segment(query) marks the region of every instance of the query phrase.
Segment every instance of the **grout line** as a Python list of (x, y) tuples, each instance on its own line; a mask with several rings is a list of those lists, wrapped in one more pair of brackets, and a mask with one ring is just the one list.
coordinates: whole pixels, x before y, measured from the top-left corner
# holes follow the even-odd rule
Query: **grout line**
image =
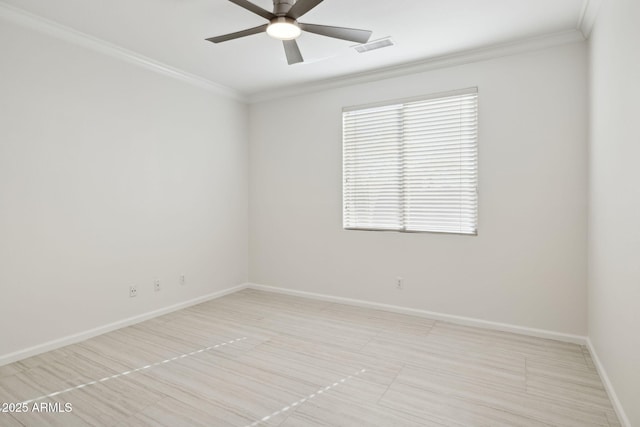
[(247, 339), (246, 337), (236, 339), (197, 351), (190, 352), (157, 362), (152, 364), (148, 364), (142, 367), (125, 371), (114, 375), (104, 377), (98, 380), (94, 380), (83, 384), (71, 387), (22, 402), (22, 405), (56, 396), (65, 393), (76, 390), (99, 383), (125, 376), (161, 365), (169, 362), (188, 357), (206, 350), (210, 350), (224, 345), (231, 344)]
[(398, 369), (398, 370), (393, 378), (390, 382), (385, 390), (380, 397), (376, 402), (376, 404), (379, 404), (389, 390), (390, 388), (397, 379), (399, 375), (406, 367), (406, 363), (402, 363), (400, 369)]
[(315, 392), (272, 413), (261, 418), (246, 426), (247, 427), (255, 427), (262, 423), (269, 421), (273, 417), (287, 412), (293, 409), (294, 411), (300, 405), (314, 398), (319, 396), (365, 372), (366, 372), (366, 369), (361, 369), (353, 374), (339, 380), (330, 385), (320, 388)]
[(361, 351), (374, 340), (380, 336), (384, 331), (385, 330), (381, 329), (379, 330), (361, 346), (357, 349), (359, 352)]

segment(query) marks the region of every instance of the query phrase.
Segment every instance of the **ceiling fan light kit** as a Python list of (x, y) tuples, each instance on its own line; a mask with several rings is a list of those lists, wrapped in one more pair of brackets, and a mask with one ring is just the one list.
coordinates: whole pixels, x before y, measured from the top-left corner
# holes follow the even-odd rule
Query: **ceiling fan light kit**
[(246, 0), (228, 0), (233, 3), (270, 21), (268, 24), (220, 36), (205, 39), (214, 43), (219, 43), (263, 32), (276, 39), (282, 40), (288, 65), (303, 62), (303, 58), (295, 39), (304, 31), (334, 38), (360, 43), (366, 43), (373, 32), (366, 30), (311, 24), (299, 23), (298, 19), (322, 2), (324, 0), (273, 0), (274, 6), (272, 13)]
[(290, 18), (286, 17), (278, 17), (271, 20), (269, 25), (267, 27), (266, 31), (268, 35), (276, 39), (283, 40), (291, 40), (295, 39), (301, 35), (301, 30), (296, 21)]

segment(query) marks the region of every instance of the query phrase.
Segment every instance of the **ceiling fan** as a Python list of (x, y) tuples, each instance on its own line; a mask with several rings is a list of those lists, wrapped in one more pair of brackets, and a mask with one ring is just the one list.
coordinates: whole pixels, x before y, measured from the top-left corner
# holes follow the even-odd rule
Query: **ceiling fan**
[(295, 39), (304, 31), (334, 38), (361, 43), (367, 43), (372, 33), (371, 31), (341, 27), (319, 25), (302, 23), (297, 20), (324, 0), (273, 0), (274, 8), (272, 13), (247, 0), (228, 0), (270, 21), (267, 24), (228, 34), (205, 39), (214, 43), (219, 43), (267, 31), (265, 32), (272, 37), (283, 41), (284, 48), (288, 65), (303, 62), (303, 58)]

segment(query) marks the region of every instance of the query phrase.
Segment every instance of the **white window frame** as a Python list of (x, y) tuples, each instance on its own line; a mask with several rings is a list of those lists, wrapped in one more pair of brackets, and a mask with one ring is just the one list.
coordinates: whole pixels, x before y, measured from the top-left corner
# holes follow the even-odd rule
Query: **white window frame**
[[(343, 108), (343, 228), (347, 230), (390, 231), (416, 233), (439, 233), (477, 235), (478, 213), (478, 89), (474, 87), (465, 89), (430, 95)], [(433, 125), (434, 113), (446, 115), (446, 139), (439, 139), (433, 135), (442, 127)], [(459, 153), (458, 173), (452, 160), (438, 160), (435, 153), (445, 147), (447, 153)], [(431, 190), (421, 191), (425, 183), (437, 183)], [(376, 160), (371, 151), (381, 152), (382, 161)], [(364, 187), (355, 183), (363, 176), (366, 183)], [(437, 198), (443, 187), (447, 193), (441, 199)], [(456, 125), (456, 116), (449, 111), (456, 111), (460, 118)], [(455, 102), (459, 102), (459, 110), (455, 110)], [(429, 167), (421, 166), (426, 162), (433, 165)], [(365, 201), (358, 205), (357, 198)], [(376, 204), (382, 207), (376, 211)], [(434, 214), (424, 214), (432, 210)]]

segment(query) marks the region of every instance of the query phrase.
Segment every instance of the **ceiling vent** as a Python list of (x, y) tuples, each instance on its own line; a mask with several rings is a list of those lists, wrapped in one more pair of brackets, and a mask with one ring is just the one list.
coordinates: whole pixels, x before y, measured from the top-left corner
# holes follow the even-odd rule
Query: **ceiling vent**
[(384, 38), (380, 39), (370, 42), (354, 46), (354, 48), (357, 52), (362, 53), (395, 45), (394, 41), (389, 37)]

